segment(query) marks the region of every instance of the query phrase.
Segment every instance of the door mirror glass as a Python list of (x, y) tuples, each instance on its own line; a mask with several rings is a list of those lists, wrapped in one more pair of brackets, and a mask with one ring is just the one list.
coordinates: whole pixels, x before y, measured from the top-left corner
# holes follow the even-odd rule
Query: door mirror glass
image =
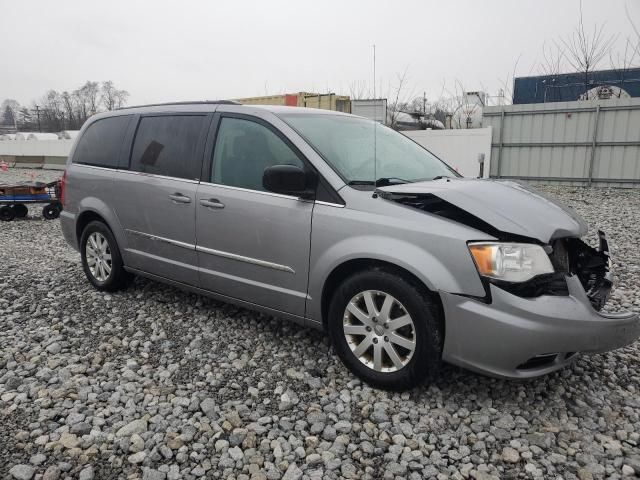
[(310, 180), (310, 176), (302, 168), (292, 165), (276, 165), (265, 168), (263, 176), (263, 185), (266, 190), (276, 193), (306, 197), (313, 195), (313, 189)]

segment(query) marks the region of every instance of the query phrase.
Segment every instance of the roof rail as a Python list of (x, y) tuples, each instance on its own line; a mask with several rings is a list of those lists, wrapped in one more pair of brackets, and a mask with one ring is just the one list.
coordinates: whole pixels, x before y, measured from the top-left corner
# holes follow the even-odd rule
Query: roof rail
[(241, 103), (231, 100), (213, 100), (215, 101), (208, 100), (203, 101), (188, 101), (172, 102), (149, 104), (128, 106), (124, 107), (117, 108), (116, 110), (130, 109), (135, 108), (148, 107), (163, 106), (182, 105), (205, 104), (211, 104), (234, 105), (242, 105)]

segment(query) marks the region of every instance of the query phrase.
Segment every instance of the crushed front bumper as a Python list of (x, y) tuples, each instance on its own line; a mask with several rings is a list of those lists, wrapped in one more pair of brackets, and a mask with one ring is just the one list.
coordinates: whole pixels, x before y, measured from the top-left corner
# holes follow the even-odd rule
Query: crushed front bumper
[(576, 275), (566, 277), (569, 296), (557, 296), (547, 295), (534, 298), (522, 298), (491, 285), (491, 303), (487, 304), (475, 299), (459, 295), (441, 292), (446, 322), (446, 328), (443, 358), (447, 362), (492, 376), (512, 378), (527, 378), (542, 375), (558, 369), (571, 362), (575, 353), (595, 353), (611, 350), (630, 344), (640, 336), (640, 319), (638, 314), (630, 313), (604, 314), (594, 310), (583, 286)]

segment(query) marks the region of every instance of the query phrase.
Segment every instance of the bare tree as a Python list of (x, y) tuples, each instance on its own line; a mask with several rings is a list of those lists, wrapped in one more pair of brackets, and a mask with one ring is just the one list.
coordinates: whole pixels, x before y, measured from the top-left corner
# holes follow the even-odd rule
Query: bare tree
[(31, 110), (27, 106), (21, 107), (18, 113), (17, 120), (17, 126), (19, 130), (27, 131), (31, 131), (36, 129), (36, 125), (34, 117)]
[(636, 42), (639, 46), (640, 44), (640, 30), (633, 19), (631, 14), (629, 11), (628, 4), (625, 4), (625, 11), (627, 18), (630, 23), (633, 30), (636, 36)]
[(540, 62), (539, 67), (540, 72), (544, 75), (550, 76), (554, 76), (559, 74), (563, 71), (563, 67), (566, 60), (565, 56), (565, 52), (562, 46), (556, 41), (555, 41), (550, 44), (545, 41), (543, 43), (542, 50), (543, 60)]
[(98, 82), (87, 81), (82, 87), (74, 91), (74, 95), (79, 103), (81, 108), (83, 118), (87, 118), (92, 115), (98, 112), (100, 103), (100, 91)]
[[(451, 118), (456, 107), (456, 101), (452, 99), (450, 94), (446, 87), (446, 82), (443, 81), (439, 95), (435, 96), (433, 100), (427, 100), (424, 104), (423, 108), (425, 117), (429, 117), (438, 121), (445, 125), (447, 124), (447, 118)], [(413, 101), (415, 102), (419, 101), (423, 102), (425, 98), (418, 98)]]
[(88, 81), (82, 86), (72, 91), (64, 91), (60, 93), (54, 90), (50, 90), (36, 102), (32, 103), (32, 108), (20, 108), (17, 102), (10, 100), (5, 100), (0, 108), (0, 124), (8, 102), (15, 102), (11, 106), (15, 123), (21, 129), (30, 130), (36, 127), (46, 132), (56, 132), (66, 129), (79, 129), (90, 116), (105, 108), (110, 110), (124, 106), (129, 95), (127, 91), (117, 89), (110, 80), (101, 83)]
[(595, 25), (592, 32), (588, 32), (585, 28), (583, 18), (582, 0), (580, 0), (579, 22), (572, 33), (566, 38), (559, 39), (566, 50), (566, 60), (574, 69), (584, 75), (584, 94), (589, 90), (589, 74), (596, 69), (598, 65), (609, 53), (617, 38), (617, 35), (605, 35), (604, 30), (605, 24)]
[(42, 107), (41, 120), (42, 130), (51, 132), (63, 130), (66, 128), (64, 106), (60, 93), (54, 90), (49, 90), (41, 99), (38, 103)]
[(408, 75), (408, 68), (407, 66), (401, 74), (397, 74), (397, 80), (395, 85), (389, 87), (388, 101), (387, 106), (388, 125), (392, 128), (397, 129), (398, 118), (400, 113), (408, 109), (409, 101), (414, 95), (407, 92)]
[(612, 92), (613, 96), (620, 98), (624, 90), (626, 80), (629, 72), (636, 64), (637, 59), (640, 57), (640, 41), (636, 44), (628, 37), (625, 42), (623, 52), (618, 51), (614, 55), (614, 51), (609, 53), (609, 58), (611, 69), (615, 71), (619, 80), (619, 89), (616, 89)]
[(367, 82), (360, 80), (354, 81), (349, 84), (350, 97), (352, 100), (365, 99), (370, 98), (371, 94), (367, 87)]
[(512, 70), (508, 72), (504, 79), (499, 79), (501, 86), (501, 102), (509, 104), (513, 104), (513, 99), (515, 83), (516, 73), (522, 54), (520, 54), (514, 63)]
[(2, 115), (2, 123), (5, 125), (10, 125), (16, 128), (17, 126), (18, 113), (20, 108), (20, 104), (16, 100), (12, 99), (5, 99), (0, 106), (0, 115)]
[(67, 118), (68, 123), (67, 128), (72, 129), (78, 129), (81, 125), (78, 120), (78, 116), (76, 98), (71, 94), (67, 91), (63, 91), (61, 95), (61, 99), (64, 111)]
[(100, 92), (98, 82), (87, 81), (83, 86), (73, 91), (71, 95), (76, 105), (77, 116), (80, 123), (84, 123), (84, 121), (92, 115), (98, 112), (100, 104)]
[(101, 90), (101, 99), (102, 103), (106, 109), (110, 111), (115, 109), (120, 108), (125, 105), (129, 94), (126, 90), (120, 90), (115, 87), (112, 81), (106, 81), (102, 83)]

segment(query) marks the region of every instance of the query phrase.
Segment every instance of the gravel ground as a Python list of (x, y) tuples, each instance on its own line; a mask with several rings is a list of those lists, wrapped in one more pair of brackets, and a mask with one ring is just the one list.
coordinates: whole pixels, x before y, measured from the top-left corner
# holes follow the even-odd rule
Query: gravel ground
[[(105, 294), (93, 290), (83, 276), (78, 255), (63, 242), (57, 221), (46, 221), (37, 214), (0, 226), (0, 478), (159, 479), (197, 478), (274, 479), (324, 478), (395, 479), (619, 478), (640, 473), (640, 343), (612, 353), (579, 358), (572, 366), (542, 378), (524, 382), (495, 380), (447, 366), (435, 383), (401, 395), (372, 389), (355, 379), (333, 355), (323, 334), (139, 278), (125, 293)], [(597, 226), (610, 233), (616, 253), (617, 286), (611, 304), (640, 312), (639, 284), (640, 191), (545, 187), (548, 192), (576, 208), (588, 221), (594, 233)], [(30, 172), (0, 172), (0, 182), (29, 177)], [(56, 178), (59, 172), (36, 172), (40, 179)]]

